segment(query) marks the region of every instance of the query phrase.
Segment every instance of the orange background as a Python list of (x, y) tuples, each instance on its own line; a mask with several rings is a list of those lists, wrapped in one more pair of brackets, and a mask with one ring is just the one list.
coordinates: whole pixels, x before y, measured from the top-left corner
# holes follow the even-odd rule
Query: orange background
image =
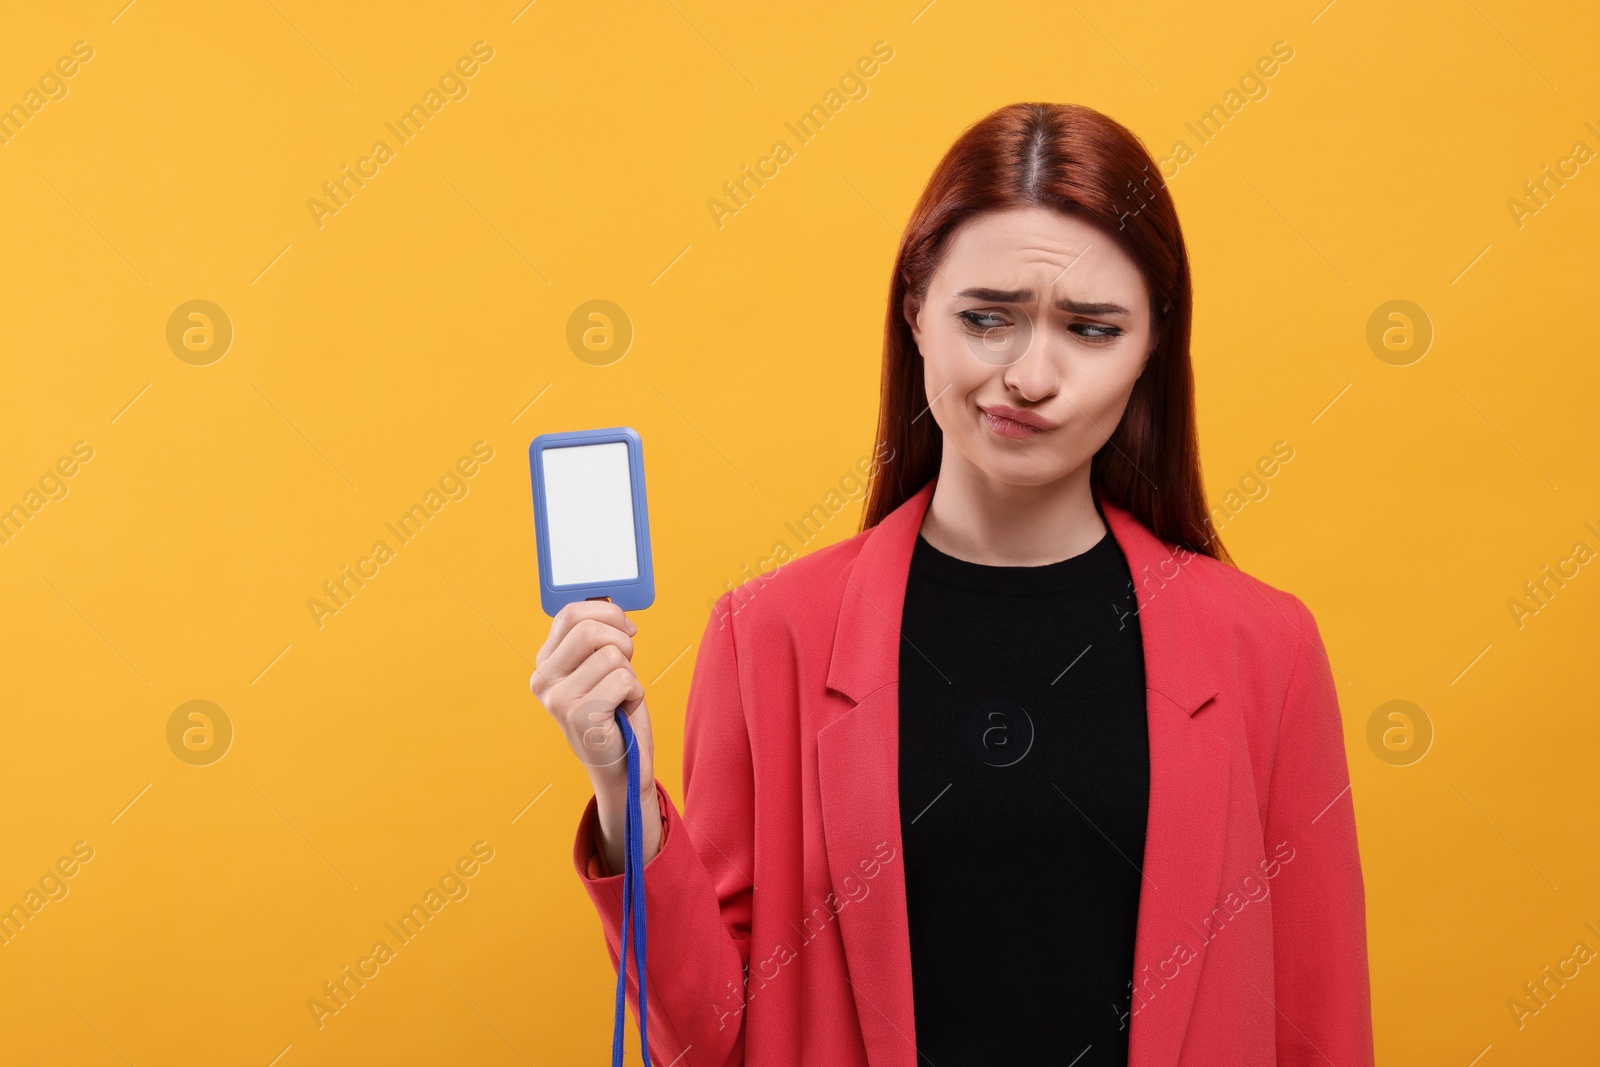
[[(882, 316), (898, 231), (937, 160), (967, 123), (1018, 99), (1086, 102), (1131, 126), (1164, 161), (1195, 262), (1197, 371), (1204, 465), (1226, 542), (1246, 570), (1305, 599), (1317, 616), (1337, 670), (1368, 891), (1375, 1028), (1381, 1062), (1447, 1066), (1580, 1063), (1600, 1041), (1600, 966), (1588, 964), (1520, 1028), (1506, 1002), (1600, 927), (1594, 657), (1600, 578), (1588, 557), (1521, 625), (1509, 604), (1547, 565), (1600, 545), (1593, 421), (1600, 88), (1592, 4), (1523, 9), (1504, 3), (1245, 5), (1226, 15), (1187, 4), (821, 4), (784, 12), (742, 3), (346, 5), (108, 1), (15, 9), (0, 36), (0, 104), (25, 108), (0, 145), (4, 361), (0, 368), (0, 506), (25, 508), (0, 547), (6, 736), (0, 800), (0, 905), (41, 903), (0, 951), (0, 1060), (9, 1063), (596, 1063), (608, 1054), (614, 974), (568, 855), (587, 777), (525, 685), (549, 623), (539, 610), (525, 446), (539, 431), (633, 425), (645, 439), (659, 600), (636, 619), (663, 780), (679, 795), (684, 697), (711, 599), (786, 546), (806, 552), (855, 532), (860, 493), (808, 543), (788, 530), (872, 453)], [(433, 888), (439, 913), (321, 1028), (310, 1002)], [(359, 564), (393, 519), (440, 491), (425, 528), (380, 565)], [(791, 149), (764, 186), (731, 214), (709, 204), (784, 139)], [(1433, 740), (1420, 751), (1371, 718), (1390, 700), (1411, 701)], [(349, 564), (371, 577), (320, 625), (307, 604)], [(569, 342), (575, 312), (609, 300), (611, 347)], [(350, 166), (368, 168), (334, 212), (307, 206)], [(436, 88), (423, 130), (402, 142), (386, 129)], [(838, 110), (803, 144), (784, 125), (830, 102)], [(858, 82), (840, 81), (879, 42), (893, 54)], [(1250, 474), (1282, 441), (1293, 453), (1268, 479)], [(1227, 119), (1203, 141), (1188, 128), (1216, 105)], [(172, 316), (195, 299), (215, 305), (209, 324)], [(215, 708), (204, 723), (173, 713), (197, 699)], [(493, 457), (450, 477), (479, 441)]]

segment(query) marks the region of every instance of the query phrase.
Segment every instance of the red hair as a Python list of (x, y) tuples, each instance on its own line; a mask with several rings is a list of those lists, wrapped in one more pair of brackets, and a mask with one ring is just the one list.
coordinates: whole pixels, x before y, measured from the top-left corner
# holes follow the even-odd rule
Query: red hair
[(932, 417), (919, 418), (928, 408), (920, 359), (902, 306), (908, 292), (919, 307), (951, 233), (965, 221), (984, 212), (1039, 204), (1088, 218), (1116, 234), (1141, 269), (1150, 293), (1153, 325), (1160, 338), (1133, 390), (1120, 423), (1091, 461), (1091, 483), (1165, 541), (1231, 563), (1209, 516), (1200, 470), (1190, 355), (1191, 285), (1188, 259), (1175, 207), (1154, 161), (1134, 133), (1091, 108), (1072, 104), (1017, 103), (996, 110), (968, 128), (940, 161), (910, 218), (897, 253), (886, 322), (876, 453), (895, 457), (873, 473), (860, 528), (874, 526), (927, 483), (939, 470), (943, 434)]

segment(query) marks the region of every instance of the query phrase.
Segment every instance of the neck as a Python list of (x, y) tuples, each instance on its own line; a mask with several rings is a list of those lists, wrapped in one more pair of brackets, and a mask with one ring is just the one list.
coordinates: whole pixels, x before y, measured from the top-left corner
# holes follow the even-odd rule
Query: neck
[(1025, 485), (1000, 482), (968, 462), (947, 445), (941, 459), (939, 475), (919, 532), (936, 549), (962, 560), (994, 566), (1038, 566), (1061, 561), (1089, 550), (1105, 536), (1107, 529), (1092, 499), (1088, 462), (1055, 482)]

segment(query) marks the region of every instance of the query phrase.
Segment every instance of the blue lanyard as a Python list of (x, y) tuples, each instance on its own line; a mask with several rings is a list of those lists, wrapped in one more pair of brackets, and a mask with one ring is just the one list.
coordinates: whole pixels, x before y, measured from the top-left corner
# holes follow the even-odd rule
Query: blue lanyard
[(624, 906), (621, 938), (622, 942), (616, 993), (613, 1047), (613, 1067), (622, 1067), (623, 1061), (630, 918), (636, 917), (633, 927), (633, 951), (638, 991), (638, 1019), (643, 1067), (651, 1067), (647, 1041), (646, 986), (646, 912), (643, 873), (643, 821), (641, 811), (641, 776), (637, 738), (621, 707), (614, 712), (626, 746), (627, 774), (627, 794), (625, 820)]

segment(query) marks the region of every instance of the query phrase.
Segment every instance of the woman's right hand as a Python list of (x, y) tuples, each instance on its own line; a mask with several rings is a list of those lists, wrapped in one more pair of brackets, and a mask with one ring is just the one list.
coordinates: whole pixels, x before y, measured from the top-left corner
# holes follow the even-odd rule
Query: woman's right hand
[(645, 863), (659, 851), (661, 820), (653, 773), (653, 740), (643, 687), (631, 664), (637, 628), (620, 607), (606, 600), (570, 602), (553, 617), (549, 636), (537, 656), (529, 689), (556, 721), (575, 754), (585, 766), (594, 787), (601, 834), (600, 847), (611, 873), (621, 873), (624, 859), (627, 773), (626, 749), (614, 712), (620, 706), (635, 734), (639, 752)]

